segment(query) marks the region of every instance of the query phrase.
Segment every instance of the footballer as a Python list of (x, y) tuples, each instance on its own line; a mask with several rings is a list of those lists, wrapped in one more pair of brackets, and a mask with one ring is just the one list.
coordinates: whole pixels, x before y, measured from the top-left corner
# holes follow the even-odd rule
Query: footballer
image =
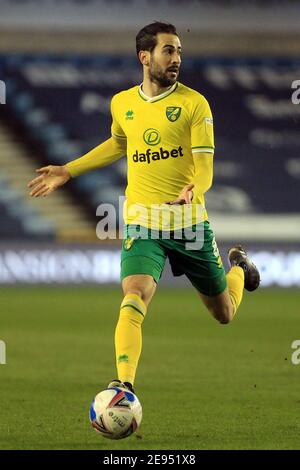
[[(111, 137), (85, 155), (62, 166), (46, 166), (36, 171), (40, 174), (29, 183), (32, 197), (46, 196), (69, 180), (89, 171), (101, 168), (127, 155), (127, 177), (126, 200), (124, 213), (125, 227), (121, 258), (121, 280), (124, 297), (120, 307), (120, 313), (115, 333), (116, 361), (118, 376), (110, 385), (127, 387), (132, 392), (142, 347), (142, 325), (168, 257), (174, 276), (185, 274), (214, 318), (222, 324), (228, 324), (234, 317), (242, 300), (244, 288), (250, 291), (257, 289), (260, 282), (259, 272), (240, 245), (230, 248), (228, 256), (231, 268), (226, 275), (205, 206), (205, 194), (212, 185), (213, 175), (214, 142), (213, 121), (210, 106), (203, 95), (178, 81), (181, 62), (181, 43), (175, 27), (168, 23), (154, 22), (141, 29), (136, 37), (136, 53), (143, 69), (143, 80), (141, 84), (120, 92), (113, 96), (111, 103), (112, 126)], [(202, 242), (197, 249), (187, 249), (187, 238), (184, 232), (188, 228), (202, 233)], [(174, 216), (165, 224), (165, 214), (171, 211)], [(185, 208), (192, 208), (187, 217), (179, 217), (186, 214)], [(136, 236), (143, 227), (143, 237)], [(156, 214), (159, 207), (163, 214)], [(175, 236), (180, 230), (182, 237)], [(156, 237), (151, 236), (155, 229)]]

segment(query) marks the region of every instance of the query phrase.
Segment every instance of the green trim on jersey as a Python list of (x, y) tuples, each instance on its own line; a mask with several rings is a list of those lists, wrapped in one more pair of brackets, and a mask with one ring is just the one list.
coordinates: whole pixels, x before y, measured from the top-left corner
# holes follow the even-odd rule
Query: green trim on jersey
[(214, 147), (210, 146), (195, 146), (190, 148), (195, 149), (201, 148), (199, 149), (206, 148), (213, 149), (214, 151)]
[(138, 93), (141, 98), (145, 101), (151, 103), (157, 102), (164, 99), (176, 90), (178, 86), (178, 82), (176, 82), (174, 87), (174, 84), (170, 89), (160, 95), (159, 95), (156, 97), (151, 97), (153, 98), (148, 97), (148, 99), (146, 96), (142, 91), (140, 87), (138, 89)]
[(138, 93), (140, 97), (141, 98), (145, 101), (147, 102), (148, 100), (145, 98), (144, 97), (141, 93), (141, 91), (139, 87), (138, 89)]

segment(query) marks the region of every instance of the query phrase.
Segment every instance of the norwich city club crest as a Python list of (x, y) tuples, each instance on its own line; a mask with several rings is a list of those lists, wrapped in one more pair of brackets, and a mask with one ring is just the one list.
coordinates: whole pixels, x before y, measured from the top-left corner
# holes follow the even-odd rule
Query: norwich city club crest
[(180, 117), (181, 111), (181, 107), (167, 107), (166, 110), (166, 115), (169, 121), (174, 122)]

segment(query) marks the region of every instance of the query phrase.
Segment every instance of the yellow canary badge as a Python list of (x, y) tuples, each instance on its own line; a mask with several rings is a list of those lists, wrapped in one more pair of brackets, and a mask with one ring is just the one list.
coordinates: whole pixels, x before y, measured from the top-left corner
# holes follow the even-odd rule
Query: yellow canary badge
[(127, 238), (124, 242), (124, 247), (126, 251), (127, 249), (127, 251), (131, 248), (133, 243), (135, 239), (134, 237), (129, 237), (131, 238)]

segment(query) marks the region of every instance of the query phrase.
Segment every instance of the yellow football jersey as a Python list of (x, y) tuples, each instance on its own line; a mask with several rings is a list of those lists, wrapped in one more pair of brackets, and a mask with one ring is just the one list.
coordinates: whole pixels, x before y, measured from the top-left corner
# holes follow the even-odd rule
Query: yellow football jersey
[[(200, 195), (191, 204), (193, 211), (183, 217), (182, 212), (185, 206), (169, 206), (163, 203), (177, 198), (183, 187), (193, 181), (194, 171), (194, 158), (201, 158), (201, 153), (214, 153), (213, 121), (211, 111), (207, 100), (199, 93), (177, 82), (172, 87), (161, 95), (150, 98), (145, 95), (140, 86), (135, 86), (114, 96), (111, 103), (112, 123), (112, 136), (119, 141), (127, 142), (127, 174), (128, 182), (126, 190), (126, 202), (124, 210), (124, 218), (126, 223), (135, 223), (155, 229), (176, 229), (189, 226), (207, 219), (204, 196)], [(204, 209), (200, 213), (195, 211), (196, 204)]]

